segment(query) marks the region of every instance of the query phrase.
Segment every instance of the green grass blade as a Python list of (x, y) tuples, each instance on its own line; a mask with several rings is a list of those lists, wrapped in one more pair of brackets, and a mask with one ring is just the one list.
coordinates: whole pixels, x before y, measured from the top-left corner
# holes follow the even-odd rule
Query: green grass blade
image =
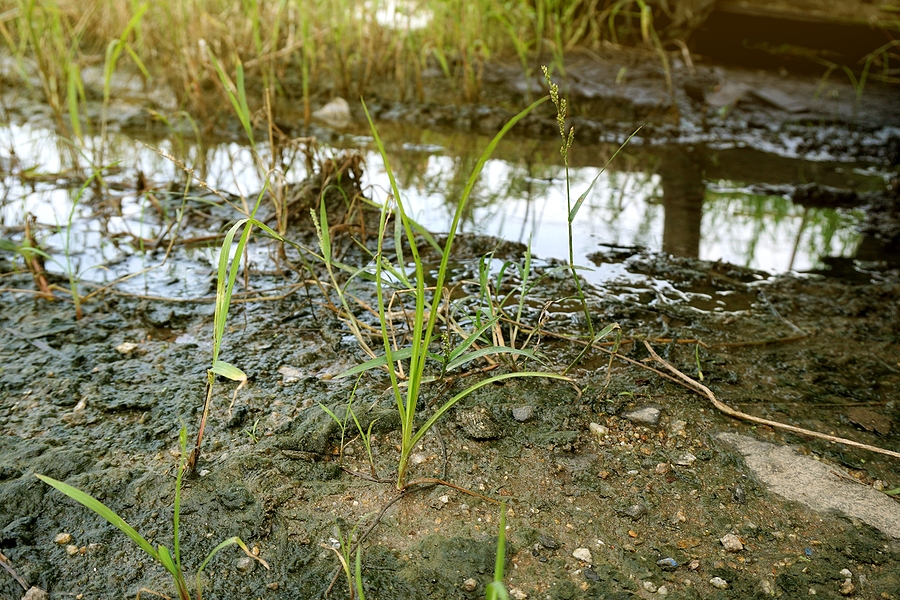
[(572, 208), (568, 216), (568, 219), (571, 223), (575, 218), (582, 205), (590, 193), (599, 178), (605, 171), (608, 166), (631, 139), (640, 131), (641, 127), (638, 127), (613, 154), (594, 178), (586, 190), (581, 194)]
[(449, 362), (451, 363), (469, 348), (480, 336), (497, 322), (500, 316), (496, 316), (483, 323), (457, 347), (453, 349), (449, 355)]
[(513, 372), (499, 375), (483, 380), (464, 390), (449, 400), (436, 411), (420, 428), (411, 440), (411, 447), (414, 447), (428, 431), (440, 418), (445, 413), (459, 401), (478, 389), (491, 384), (508, 379), (514, 378), (541, 377), (566, 381), (572, 381), (567, 377), (553, 373), (531, 372)]
[(365, 600), (365, 598), (362, 581), (361, 556), (361, 547), (357, 546), (355, 565), (355, 577), (354, 577), (358, 600)]
[(111, 509), (88, 494), (72, 486), (43, 475), (35, 474), (39, 479), (97, 514), (124, 533), (149, 555), (156, 560), (161, 562), (159, 554), (148, 541)]
[(224, 361), (217, 360), (210, 370), (210, 372), (223, 376), (233, 381), (238, 381), (242, 382), (247, 381), (247, 377), (242, 370)]
[(496, 354), (509, 354), (523, 356), (532, 359), (536, 359), (534, 352), (530, 350), (516, 348), (504, 346), (489, 346), (491, 347), (482, 348), (458, 357), (447, 365), (446, 370), (448, 372), (452, 371), (467, 363), (479, 358), (489, 355)]

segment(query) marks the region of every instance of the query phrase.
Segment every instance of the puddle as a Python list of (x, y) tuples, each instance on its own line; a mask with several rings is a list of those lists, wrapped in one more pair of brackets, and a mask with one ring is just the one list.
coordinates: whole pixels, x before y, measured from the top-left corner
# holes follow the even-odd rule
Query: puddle
[[(610, 145), (576, 146), (570, 171), (571, 197), (576, 198), (597, 178), (573, 224), (574, 258), (587, 280), (599, 286), (618, 285), (618, 293), (661, 302), (685, 301), (699, 310), (742, 310), (748, 302), (731, 296), (734, 290), (677, 290), (665, 282), (633, 275), (627, 267), (611, 265), (597, 253), (603, 247), (637, 248), (726, 263), (771, 273), (820, 269), (831, 259), (853, 260), (864, 239), (858, 228), (864, 214), (857, 206), (803, 206), (790, 201), (797, 187), (810, 181), (859, 195), (884, 190), (891, 172), (868, 164), (801, 160), (745, 148), (627, 146), (605, 172), (600, 171), (616, 147)], [(214, 188), (253, 201), (262, 185), (248, 148), (232, 142), (196, 146), (174, 136), (147, 143), (122, 134), (111, 135), (107, 152), (123, 165), (107, 175), (108, 197), (98, 204), (88, 188), (81, 197), (68, 174), (67, 146), (50, 132), (25, 124), (12, 124), (0, 130), (0, 144), (9, 167), (5, 171), (0, 219), (10, 238), (20, 243), (22, 233), (15, 228), (30, 214), (35, 216), (39, 242), (48, 250), (47, 270), (62, 275), (72, 271), (88, 284), (100, 286), (132, 276), (118, 284), (123, 291), (161, 297), (186, 298), (209, 295), (220, 241), (213, 233), (241, 215), (195, 187), (186, 197), (181, 189), (163, 193), (171, 181), (184, 181), (184, 175), (163, 153), (189, 164)], [(565, 177), (555, 142), (509, 138), (500, 145), (475, 188), (459, 230), (531, 245), (533, 254), (545, 260), (567, 260), (568, 231)], [(387, 124), (380, 128), (408, 210), (427, 229), (446, 232), (468, 176), (489, 139), (472, 134), (451, 133)], [(384, 162), (363, 130), (331, 136), (333, 147), (360, 149), (366, 161), (362, 188), (379, 203), (387, 197)], [(163, 266), (164, 249), (155, 245), (184, 204), (200, 206), (212, 200), (219, 205), (204, 223), (184, 225), (178, 235), (198, 242), (174, 247)], [(264, 272), (275, 268), (266, 246), (252, 248), (251, 260)], [(165, 214), (134, 187), (140, 176), (150, 183)], [(301, 181), (308, 175), (298, 160), (286, 173), (286, 181)], [(100, 147), (96, 139), (85, 147)]]

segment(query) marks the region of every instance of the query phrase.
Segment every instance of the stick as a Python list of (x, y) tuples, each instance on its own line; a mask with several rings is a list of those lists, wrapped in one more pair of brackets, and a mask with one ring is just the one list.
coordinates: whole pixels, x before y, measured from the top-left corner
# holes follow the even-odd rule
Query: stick
[(843, 444), (900, 459), (900, 453), (847, 439), (826, 434), (758, 417), (733, 409), (716, 398), (709, 388), (687, 376), (663, 359), (656, 353), (648, 342), (644, 341), (645, 346), (653, 358), (673, 374), (694, 388), (694, 391), (706, 396), (717, 410), (729, 416), (739, 419), (765, 425), (805, 436), (820, 438), (830, 442)]

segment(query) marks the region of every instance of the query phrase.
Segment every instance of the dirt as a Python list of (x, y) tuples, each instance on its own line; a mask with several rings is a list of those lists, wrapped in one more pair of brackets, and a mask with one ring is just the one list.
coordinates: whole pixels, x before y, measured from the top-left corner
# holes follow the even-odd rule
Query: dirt
[[(547, 380), (512, 382), (479, 390), (451, 411), (419, 449), (411, 477), (437, 477), (509, 505), (508, 584), (531, 598), (646, 597), (707, 598), (838, 596), (848, 577), (858, 598), (900, 598), (900, 541), (853, 515), (813, 510), (770, 491), (763, 477), (719, 435), (727, 433), (794, 448), (860, 488), (900, 484), (897, 459), (735, 421), (716, 412), (703, 398), (636, 366), (617, 362), (607, 374), (607, 355), (593, 352), (573, 374), (577, 387)], [(34, 472), (65, 480), (106, 502), (153, 542), (169, 545), (179, 423), (197, 424), (212, 336), (212, 304), (152, 302), (122, 295), (85, 305), (85, 318), (75, 324), (71, 306), (6, 293), (2, 295), (0, 486), (0, 549), (23, 578), (57, 597), (130, 598), (143, 588), (172, 593), (164, 571), (113, 527), (35, 479)], [(240, 535), (272, 568), (248, 567), (239, 551), (224, 550), (204, 574), (207, 597), (313, 598), (323, 596), (339, 566), (328, 541), (365, 530), (383, 505), (397, 497), (393, 483), (374, 483), (351, 473), (370, 473), (363, 447), (350, 430), (340, 460), (341, 429), (317, 404), (344, 415), (354, 382), (332, 377), (364, 359), (355, 341), (312, 290), (279, 300), (234, 306), (221, 357), (243, 369), (251, 379), (229, 410), (233, 385), (219, 382), (198, 477), (187, 482), (182, 503), (182, 552), (189, 573), (218, 541)], [(623, 263), (629, 271), (671, 281), (672, 290), (636, 298), (632, 282), (591, 290), (591, 312), (597, 324), (618, 322), (627, 339), (648, 338), (662, 355), (686, 373), (697, 377), (698, 358), (705, 381), (723, 401), (751, 413), (898, 451), (896, 387), (900, 378), (900, 280), (889, 272), (864, 284), (807, 276), (768, 277), (734, 267), (616, 250), (595, 259)], [(362, 547), (367, 598), (476, 598), (492, 576), (499, 506), (449, 487), (421, 485), (390, 506)], [(363, 378), (353, 399), (364, 425), (373, 420), (375, 470), (387, 479), (396, 467), (397, 420), (384, 376)], [(549, 312), (540, 349), (558, 368), (574, 358), (579, 348), (550, 336), (582, 329), (583, 316), (566, 306)], [(572, 294), (568, 278), (554, 274), (530, 299), (532, 323), (544, 302)], [(888, 432), (866, 431), (847, 416), (850, 408), (865, 406), (895, 425)], [(469, 237), (461, 247), (459, 275), (472, 277), (473, 258), (497, 243)], [(683, 300), (700, 291), (741, 308), (702, 311)], [(466, 384), (463, 378), (425, 391), (431, 403)], [(662, 411), (655, 425), (628, 419), (633, 410), (650, 407)], [(0, 597), (17, 599), (23, 592), (11, 578), (0, 578)], [(648, 356), (640, 343), (625, 343), (619, 352), (640, 361)], [(507, 244), (500, 249), (507, 260), (521, 260), (522, 247)], [(728, 552), (721, 539), (735, 533), (744, 549)], [(8, 287), (28, 287), (27, 275), (9, 275)], [(72, 550), (53, 541), (59, 533), (70, 533)], [(347, 584), (339, 577), (331, 595), (344, 598)], [(532, 412), (522, 423), (511, 415), (520, 406)], [(572, 555), (579, 547), (590, 550), (590, 564)], [(728, 583), (722, 590), (709, 583), (717, 576)], [(478, 581), (474, 592), (463, 587), (469, 577)]]
[[(517, 598), (697, 598), (816, 597), (900, 598), (900, 541), (882, 519), (867, 523), (858, 513), (823, 510), (780, 496), (748, 457), (721, 436), (790, 448), (826, 468), (826, 476), (850, 482), (897, 513), (900, 503), (880, 491), (900, 487), (900, 462), (890, 457), (729, 419), (697, 395), (640, 367), (594, 351), (572, 373), (575, 386), (548, 380), (511, 381), (479, 390), (449, 412), (417, 451), (411, 478), (441, 477), (456, 486), (418, 485), (389, 506), (361, 547), (366, 598), (479, 598), (492, 577), (500, 507), (463, 489), (509, 504), (506, 580)], [(73, 306), (6, 290), (0, 297), (0, 551), (23, 579), (59, 598), (132, 598), (143, 588), (173, 594), (168, 575), (115, 528), (37, 480), (35, 472), (67, 481), (107, 503), (148, 539), (171, 548), (174, 480), (180, 426), (197, 427), (212, 350), (213, 304), (200, 300), (171, 301), (143, 298), (133, 291), (104, 294), (84, 306), (84, 318), (75, 322)], [(333, 548), (337, 538), (365, 533), (379, 511), (393, 499), (399, 425), (385, 375), (368, 374), (354, 391), (354, 381), (334, 377), (365, 359), (345, 324), (328, 311), (318, 289), (290, 271), (253, 274), (251, 289), (277, 280), (298, 285), (285, 297), (233, 306), (221, 358), (247, 372), (250, 382), (233, 397), (235, 385), (220, 379), (197, 477), (187, 480), (182, 501), (181, 544), (186, 570), (192, 574), (217, 542), (238, 535), (272, 567), (267, 571), (230, 547), (214, 558), (203, 574), (207, 598), (308, 598), (348, 596)], [(749, 413), (900, 452), (900, 275), (893, 264), (852, 265), (852, 280), (808, 274), (773, 276), (735, 266), (609, 247), (593, 256), (596, 264), (618, 264), (630, 275), (588, 290), (595, 327), (618, 322), (626, 339), (618, 353), (640, 362), (649, 359), (642, 338), (684, 373), (703, 379), (722, 401)], [(764, 148), (783, 155), (866, 161), (883, 166), (897, 163), (900, 120), (894, 90), (871, 85), (859, 101), (849, 82), (674, 62), (672, 91), (660, 64), (620, 53), (604, 61), (573, 61), (563, 84), (573, 103), (573, 123), (588, 142), (619, 141), (642, 122), (637, 144), (703, 144)], [(401, 91), (384, 91), (370, 103), (379, 119), (496, 133), (523, 95), (540, 93), (537, 81), (506, 65), (486, 70), (482, 105), (449, 105), (440, 82), (426, 87), (430, 96), (412, 101)], [(577, 357), (580, 347), (555, 335), (583, 335), (587, 324), (571, 298), (575, 287), (552, 260), (538, 271), (547, 275), (529, 296), (523, 321), (542, 327), (539, 349), (557, 371)], [(493, 250), (500, 259), (522, 263), (524, 247), (484, 237), (463, 238), (456, 273), (464, 297), (477, 298), (477, 258)], [(355, 429), (343, 432), (318, 404), (342, 417), (351, 398), (364, 428), (373, 422), (375, 483)], [(863, 198), (873, 206), (865, 227), (896, 244), (896, 199), (883, 194)], [(146, 111), (125, 104), (114, 129), (155, 130)], [(480, 376), (476, 372), (427, 388), (424, 396), (430, 406)], [(556, 124), (548, 111), (526, 121), (516, 135), (552, 137)], [(12, 114), (39, 121), (41, 110), (25, 97), (5, 104)], [(30, 275), (3, 272), (4, 289), (34, 289)], [(20, 584), (0, 576), (0, 598), (21, 598)], [(290, 238), (315, 244), (309, 224), (294, 223)], [(363, 265), (364, 253), (348, 244), (347, 263)], [(299, 133), (290, 114), (282, 113), (286, 131)], [(371, 300), (372, 291), (360, 283), (356, 291)], [(314, 128), (327, 141), (339, 134)], [(322, 103), (338, 90), (322, 90)]]

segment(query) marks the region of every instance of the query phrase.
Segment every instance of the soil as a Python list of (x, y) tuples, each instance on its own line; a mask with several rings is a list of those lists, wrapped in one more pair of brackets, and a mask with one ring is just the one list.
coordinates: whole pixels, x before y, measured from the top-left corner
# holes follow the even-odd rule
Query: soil
[[(182, 500), (181, 545), (186, 570), (192, 574), (215, 544), (237, 534), (272, 567), (267, 570), (231, 547), (216, 555), (202, 575), (207, 598), (346, 598), (348, 590), (333, 549), (341, 536), (362, 539), (362, 573), (367, 598), (480, 598), (493, 576), (500, 500), (509, 504), (506, 580), (515, 598), (699, 598), (816, 597), (900, 598), (900, 538), (894, 527), (900, 503), (880, 491), (900, 486), (900, 464), (895, 458), (727, 418), (701, 397), (639, 366), (592, 350), (571, 374), (574, 385), (534, 378), (482, 388), (449, 411), (417, 451), (410, 478), (441, 478), (455, 485), (415, 484), (400, 499), (391, 476), (396, 467), (399, 424), (385, 376), (371, 373), (356, 382), (335, 377), (366, 358), (344, 323), (336, 318), (317, 289), (295, 275), (276, 274), (300, 290), (285, 297), (233, 305), (221, 357), (249, 374), (246, 388), (219, 380), (197, 476), (186, 481)], [(193, 430), (200, 416), (212, 349), (213, 303), (200, 300), (174, 302), (112, 292), (84, 306), (84, 317), (76, 323), (72, 306), (8, 291), (0, 294), (0, 552), (23, 579), (59, 598), (132, 598), (143, 588), (172, 595), (169, 576), (114, 527), (37, 480), (35, 472), (66, 481), (104, 501), (153, 543), (172, 547), (174, 479), (181, 423)], [(618, 353), (641, 363), (649, 358), (641, 338), (680, 370), (705, 382), (721, 400), (748, 413), (900, 452), (900, 273), (890, 265), (852, 269), (853, 279), (807, 275), (773, 276), (724, 264), (649, 254), (630, 248), (608, 248), (593, 257), (597, 264), (617, 264), (628, 276), (588, 290), (594, 326), (618, 323), (625, 339)], [(621, 140), (637, 121), (646, 125), (636, 143), (707, 143), (762, 147), (786, 154), (897, 164), (900, 114), (893, 90), (871, 85), (860, 102), (850, 85), (828, 80), (825, 94), (813, 94), (821, 80), (675, 63), (672, 92), (659, 65), (637, 60), (572, 63), (566, 83), (580, 133), (595, 141)], [(538, 94), (537, 82), (499, 65), (485, 73), (485, 93), (493, 103), (460, 107), (439, 102), (443, 90), (436, 84), (416, 103), (386, 92), (371, 104), (378, 118), (496, 132), (522, 94)], [(790, 448), (826, 467), (828, 473), (882, 499), (880, 520), (854, 509), (824, 510), (776, 493), (752, 448), (759, 441)], [(524, 323), (541, 326), (538, 349), (557, 372), (576, 358), (582, 348), (558, 335), (584, 335), (586, 321), (570, 298), (576, 290), (551, 260), (525, 306)], [(525, 248), (485, 237), (463, 237), (455, 272), (464, 298), (456, 307), (464, 313), (478, 297), (477, 258), (492, 250), (499, 259), (522, 263)], [(319, 404), (343, 418), (351, 398), (363, 429), (372, 424), (375, 482), (354, 427), (342, 430)], [(423, 413), (479, 377), (483, 363), (425, 390)], [(896, 201), (882, 194), (869, 222), (876, 232), (897, 231)], [(526, 121), (518, 135), (553, 136), (556, 124), (549, 112)], [(153, 128), (146, 114), (123, 108), (120, 130)], [(21, 598), (24, 589), (11, 577), (2, 576), (0, 598)], [(4, 273), (5, 289), (34, 287), (30, 275)], [(296, 222), (288, 237), (314, 245), (314, 230)], [(24, 101), (9, 110), (29, 118), (40, 111)], [(795, 481), (834, 493), (822, 476)], [(365, 264), (362, 252), (348, 243), (348, 264)], [(254, 290), (275, 276), (255, 273), (249, 280)], [(623, 68), (631, 85), (612, 85)], [(371, 300), (373, 291), (358, 283), (356, 293)]]
[[(579, 389), (553, 380), (513, 380), (477, 391), (450, 411), (417, 452), (411, 478), (438, 477), (508, 505), (507, 583), (530, 598), (722, 598), (838, 596), (849, 578), (857, 598), (900, 598), (900, 538), (843, 513), (817, 511), (772, 493), (740, 453), (718, 436), (726, 432), (797, 449), (860, 488), (900, 483), (897, 459), (728, 419), (700, 397), (639, 367), (616, 361), (607, 373), (607, 356), (593, 351), (572, 374)], [(23, 578), (57, 597), (130, 598), (143, 588), (172, 593), (166, 574), (114, 527), (36, 480), (34, 472), (67, 481), (107, 503), (150, 540), (170, 546), (178, 423), (196, 424), (201, 408), (212, 337), (212, 304), (152, 302), (122, 295), (85, 306), (85, 317), (75, 324), (71, 306), (2, 294), (0, 486), (0, 549)], [(339, 565), (328, 545), (353, 531), (360, 537), (383, 506), (398, 497), (393, 482), (375, 483), (352, 473), (370, 473), (358, 435), (342, 431), (318, 404), (343, 415), (351, 396), (364, 428), (373, 420), (375, 469), (387, 479), (396, 467), (398, 423), (384, 376), (363, 377), (353, 397), (353, 381), (332, 378), (364, 357), (348, 331), (311, 291), (268, 302), (240, 304), (233, 308), (221, 357), (245, 370), (251, 380), (229, 409), (233, 384), (219, 381), (198, 476), (187, 481), (182, 502), (182, 553), (189, 573), (218, 541), (238, 534), (272, 566), (268, 571), (229, 549), (216, 556), (204, 574), (207, 597), (312, 598), (324, 595)], [(768, 277), (726, 265), (666, 258), (618, 249), (595, 258), (671, 284), (665, 291), (636, 290), (632, 281), (590, 291), (591, 313), (597, 323), (619, 323), (627, 340), (646, 337), (665, 358), (687, 374), (702, 376), (719, 398), (749, 413), (897, 450), (900, 411), (893, 391), (900, 380), (900, 278), (889, 272), (862, 284), (810, 276)], [(367, 598), (477, 598), (492, 577), (499, 507), (447, 486), (417, 485), (389, 507), (361, 547)], [(551, 336), (583, 329), (583, 316), (564, 304), (546, 315), (540, 349), (558, 369), (580, 350)], [(528, 322), (535, 322), (544, 302), (572, 294), (570, 281), (554, 271), (529, 299)], [(466, 238), (460, 246), (460, 277), (472, 277), (472, 258), (499, 244), (485, 238)], [(466, 376), (425, 390), (430, 405), (467, 384)], [(642, 344), (625, 341), (619, 353), (639, 361), (648, 358)], [(2, 578), (0, 596), (17, 599), (23, 592), (11, 578)], [(522, 247), (501, 243), (498, 256), (522, 261)], [(881, 418), (877, 428), (852, 415), (861, 407)], [(630, 413), (649, 408), (662, 412), (655, 425)], [(721, 539), (736, 534), (743, 549), (728, 552)], [(339, 577), (330, 595), (344, 598), (347, 584)], [(700, 291), (718, 310), (696, 309)], [(28, 286), (27, 276), (14, 275), (9, 285)], [(591, 551), (588, 562), (572, 555), (583, 547)], [(53, 541), (60, 533), (72, 536), (63, 545)]]

